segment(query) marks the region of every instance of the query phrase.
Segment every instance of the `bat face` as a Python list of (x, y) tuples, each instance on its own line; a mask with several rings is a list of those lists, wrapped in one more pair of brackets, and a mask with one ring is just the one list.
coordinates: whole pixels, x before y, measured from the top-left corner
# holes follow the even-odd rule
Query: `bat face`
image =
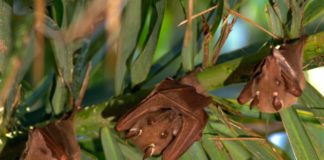
[(144, 153), (144, 158), (150, 157), (150, 156), (159, 154), (167, 147), (177, 134), (182, 124), (182, 120), (178, 114), (172, 110), (168, 109), (166, 110), (161, 110), (150, 113), (134, 124), (134, 126), (127, 132), (126, 137), (131, 139)]
[(285, 95), (285, 88), (283, 79), (281, 75), (281, 71), (279, 66), (277, 63), (276, 58), (272, 56), (267, 56), (263, 61), (260, 65), (261, 65), (260, 70), (256, 74), (252, 82), (250, 82), (248, 90), (244, 94), (240, 96), (238, 100), (240, 103), (244, 103), (252, 98), (251, 104), (250, 105), (251, 107), (256, 106), (262, 106), (261, 110), (266, 112), (269, 111), (276, 111), (281, 109), (284, 104), (283, 99), (282, 99)]
[(207, 115), (204, 110), (205, 105), (206, 106), (211, 102), (210, 98), (201, 94), (197, 93), (195, 88), (187, 85), (181, 84), (174, 80), (167, 79), (161, 82), (150, 95), (146, 98), (134, 109), (118, 120), (116, 127), (116, 131), (126, 131), (126, 138), (130, 138), (144, 153), (144, 159), (153, 155), (162, 154), (162, 160), (176, 160), (189, 148), (194, 141), (200, 139), (202, 131), (207, 121)]
[(255, 70), (251, 80), (247, 84), (242, 91), (237, 100), (241, 105), (251, 100), (250, 107), (257, 106), (261, 112), (265, 112), (272, 113), (277, 112), (283, 108), (290, 106), (297, 101), (297, 97), (301, 96), (304, 85), (304, 78), (302, 70), (303, 47), (307, 37), (302, 37), (294, 43), (289, 44), (285, 44), (279, 48), (273, 48), (272, 55), (268, 56), (259, 64)]

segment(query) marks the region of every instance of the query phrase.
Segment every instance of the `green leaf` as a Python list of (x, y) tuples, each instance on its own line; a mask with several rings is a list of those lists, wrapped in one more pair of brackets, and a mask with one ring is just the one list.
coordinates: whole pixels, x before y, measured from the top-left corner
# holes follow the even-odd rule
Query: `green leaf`
[(135, 147), (131, 146), (121, 143), (119, 143), (119, 149), (120, 147), (122, 154), (123, 152), (123, 157), (124, 155), (125, 159), (130, 160), (130, 159), (135, 160), (141, 160), (143, 159), (143, 155), (142, 155), (140, 150)]
[(52, 8), (53, 8), (52, 12), (54, 16), (55, 21), (56, 21), (59, 26), (62, 26), (63, 19), (64, 13), (64, 7), (62, 1), (63, 0), (57, 0), (53, 2), (53, 4)]
[(1, 0), (0, 3), (0, 44), (0, 77), (1, 77), (5, 69), (4, 66), (6, 65), (10, 48), (11, 42), (11, 11), (11, 7), (5, 2)]
[(65, 110), (66, 102), (68, 94), (64, 83), (61, 79), (57, 79), (56, 82), (54, 94), (51, 101), (53, 109), (54, 114), (58, 115), (64, 112)]
[(114, 139), (114, 135), (117, 136), (115, 135), (117, 134), (113, 134), (112, 130), (106, 127), (103, 127), (101, 130), (101, 141), (103, 148), (106, 160), (123, 160), (124, 158), (117, 143), (115, 137)]
[(79, 96), (81, 87), (83, 82), (85, 78), (86, 70), (87, 72), (89, 62), (87, 59), (89, 52), (89, 47), (90, 45), (88, 41), (86, 43), (85, 41), (80, 51), (81, 52), (76, 52), (74, 55), (74, 64), (73, 81), (71, 87), (72, 94), (75, 99)]
[[(273, 4), (266, 4), (267, 10), (268, 11), (266, 15), (270, 24), (273, 31), (275, 35), (279, 35), (277, 36), (283, 37), (285, 36), (282, 19), (280, 12), (278, 1), (272, 1)], [(270, 2), (269, 0), (268, 2)]]
[(140, 29), (141, 27), (141, 11), (142, 1), (140, 0), (131, 0), (130, 2), (129, 0), (124, 10), (124, 14), (122, 20), (122, 25), (120, 35), (120, 40), (118, 43), (118, 49), (116, 53), (108, 53), (111, 54), (118, 54), (114, 56), (116, 56), (116, 60), (114, 68), (115, 75), (114, 79), (115, 93), (117, 95), (121, 94), (123, 92), (125, 79), (127, 68), (127, 61), (129, 57), (134, 50), (136, 46)]
[[(289, 4), (288, 21), (287, 22), (290, 29), (289, 38), (292, 39), (297, 38), (301, 36), (302, 28), (303, 28), (302, 24), (303, 14), (303, 7), (301, 7), (299, 3), (295, 0), (292, 0), (288, 2)], [(304, 3), (306, 2), (302, 2), (300, 3)]]
[(320, 159), (323, 159), (324, 157), (324, 140), (323, 136), (324, 134), (323, 125), (311, 123), (304, 123), (304, 126), (306, 130), (317, 153)]
[[(32, 21), (33, 23), (33, 18), (31, 14), (29, 14), (19, 17), (15, 17), (19, 20), (25, 24), (16, 26), (16, 24), (13, 24), (14, 28), (13, 29), (13, 42), (15, 42), (11, 51), (12, 53), (10, 54), (14, 54), (18, 56), (12, 56), (9, 61), (11, 62), (11, 64), (15, 63), (19, 63), (20, 66), (16, 76), (14, 78), (14, 82), (12, 82), (12, 85), (10, 89), (10, 92), (7, 98), (5, 108), (5, 117), (3, 121), (3, 125), (7, 125), (8, 121), (9, 123), (14, 109), (12, 105), (14, 102), (16, 95), (16, 90), (23, 79), (28, 72), (29, 69), (34, 59), (35, 55), (34, 49), (36, 40), (35, 36), (35, 32), (33, 32), (33, 28)], [(11, 67), (6, 68), (10, 70)], [(8, 70), (6, 71), (11, 71), (7, 73), (9, 73), (12, 71)]]
[(319, 157), (316, 153), (316, 152), (304, 127), (296, 112), (293, 107), (291, 107), (280, 111), (280, 115), (285, 129), (289, 139), (289, 141), (292, 147), (296, 159), (309, 160), (315, 160), (319, 159)]
[(153, 14), (152, 18), (157, 19), (154, 26), (152, 33), (150, 35), (145, 47), (138, 57), (135, 61), (131, 68), (131, 72), (132, 84), (135, 85), (145, 80), (146, 79), (149, 72), (152, 64), (153, 56), (155, 52), (158, 40), (163, 18), (165, 7), (165, 0), (161, 0), (156, 2), (153, 12), (157, 13)]
[(210, 32), (214, 35), (222, 19), (224, 6), (224, 0), (217, 0), (218, 7), (217, 8), (215, 12), (215, 17), (213, 21), (213, 23), (211, 27)]
[(197, 142), (194, 142), (191, 146), (179, 159), (180, 160), (190, 160), (197, 159), (202, 160), (206, 160), (209, 158), (206, 155), (205, 151), (204, 151), (200, 142), (199, 141), (195, 141)]
[(73, 52), (66, 43), (62, 32), (55, 21), (50, 18), (45, 16), (45, 25), (43, 35), (49, 38), (53, 48), (54, 55), (59, 76), (69, 88), (71, 84), (73, 79), (73, 71), (74, 73), (73, 66)]
[[(230, 159), (230, 158), (227, 152), (225, 147), (222, 148), (217, 146), (215, 140), (212, 140), (213, 136), (209, 134), (204, 134), (202, 137), (202, 146), (207, 154), (210, 160), (225, 160)], [(211, 133), (213, 133), (213, 131), (209, 125), (207, 123), (207, 127), (206, 127), (204, 132)]]
[(150, 86), (151, 87), (153, 86), (162, 80), (169, 76), (171, 76), (177, 73), (177, 72), (181, 66), (181, 57), (179, 56), (177, 56), (172, 59), (162, 68), (156, 73), (151, 77), (148, 78), (146, 83), (145, 86), (146, 87)]
[(56, 39), (52, 39), (52, 42), (51, 40), (54, 50), (54, 55), (56, 62), (58, 72), (60, 77), (63, 78), (64, 83), (68, 86), (72, 83), (73, 75), (73, 53), (68, 50), (68, 46), (65, 43), (61, 34), (58, 34), (58, 36)]
[(320, 122), (323, 126), (324, 124), (324, 118), (323, 120), (324, 114), (324, 108), (323, 103), (324, 105), (324, 99), (322, 95), (312, 86), (308, 83), (306, 83), (305, 88), (301, 97), (298, 99), (301, 104), (306, 107), (310, 109), (315, 116)]
[(304, 51), (304, 66), (306, 66), (307, 67), (303, 70), (307, 70), (309, 69), (318, 67), (323, 65), (323, 63), (320, 63), (324, 61), (324, 56), (322, 56), (324, 52), (324, 44), (323, 46), (324, 38), (324, 32), (321, 32), (314, 35), (308, 37), (307, 40)]
[[(192, 71), (194, 68), (194, 59), (196, 51), (196, 45), (197, 27), (197, 21), (195, 20), (191, 20), (193, 21), (189, 24), (188, 22), (186, 25), (186, 29), (184, 38), (183, 43), (182, 51), (181, 52), (182, 60), (182, 64), (184, 71)], [(193, 5), (193, 11), (194, 9), (194, 3)]]
[(307, 3), (306, 4), (304, 12), (304, 17), (303, 21), (304, 25), (306, 25), (312, 22), (316, 19), (324, 15), (324, 5), (323, 0), (309, 0), (305, 2)]

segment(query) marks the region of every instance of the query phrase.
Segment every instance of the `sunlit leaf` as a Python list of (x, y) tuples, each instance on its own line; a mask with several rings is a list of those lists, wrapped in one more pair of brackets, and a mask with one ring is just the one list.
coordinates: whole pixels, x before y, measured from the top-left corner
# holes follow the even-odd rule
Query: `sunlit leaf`
[(318, 155), (317, 155), (314, 147), (310, 140), (310, 138), (305, 129), (294, 108), (291, 107), (280, 111), (280, 115), (287, 134), (289, 139), (289, 141), (293, 149), (294, 155), (295, 155), (297, 159), (312, 160), (320, 159)]
[(109, 128), (105, 127), (101, 129), (101, 141), (105, 155), (105, 159), (108, 160), (122, 160), (124, 159), (122, 154), (117, 143), (114, 138), (112, 132)]
[(162, 23), (164, 13), (165, 5), (165, 1), (163, 0), (159, 0), (161, 1), (157, 1), (154, 7), (153, 12), (156, 13), (152, 15), (152, 18), (157, 20), (156, 21), (154, 27), (145, 46), (143, 50), (140, 54), (138, 58), (137, 58), (132, 66), (131, 71), (132, 83), (133, 85), (141, 82), (145, 80), (148, 74), (150, 69), (157, 44)]

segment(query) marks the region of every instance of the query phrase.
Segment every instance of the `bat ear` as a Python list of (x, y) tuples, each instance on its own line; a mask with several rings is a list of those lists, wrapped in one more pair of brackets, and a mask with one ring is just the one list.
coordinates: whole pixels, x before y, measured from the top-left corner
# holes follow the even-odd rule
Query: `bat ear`
[(245, 86), (241, 92), (238, 98), (237, 99), (237, 100), (241, 105), (247, 102), (253, 98), (252, 90), (253, 80), (250, 80)]

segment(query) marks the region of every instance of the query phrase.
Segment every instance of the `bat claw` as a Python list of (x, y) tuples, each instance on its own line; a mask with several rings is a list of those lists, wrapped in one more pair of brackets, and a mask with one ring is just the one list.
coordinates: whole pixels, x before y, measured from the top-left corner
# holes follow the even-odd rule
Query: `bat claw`
[(155, 148), (155, 144), (153, 143), (149, 145), (148, 145), (145, 150), (144, 153), (145, 151), (143, 159), (146, 159), (150, 157), (154, 154)]
[(141, 135), (143, 131), (142, 130), (142, 129), (135, 128), (131, 128), (127, 134), (126, 134), (125, 138), (127, 139), (131, 138), (135, 138)]
[(250, 111), (255, 105), (256, 107), (259, 103), (259, 99), (260, 91), (257, 91), (256, 94), (250, 104)]
[(276, 111), (278, 111), (282, 108), (282, 104), (278, 96), (274, 96), (273, 99), (272, 105), (273, 105)]

